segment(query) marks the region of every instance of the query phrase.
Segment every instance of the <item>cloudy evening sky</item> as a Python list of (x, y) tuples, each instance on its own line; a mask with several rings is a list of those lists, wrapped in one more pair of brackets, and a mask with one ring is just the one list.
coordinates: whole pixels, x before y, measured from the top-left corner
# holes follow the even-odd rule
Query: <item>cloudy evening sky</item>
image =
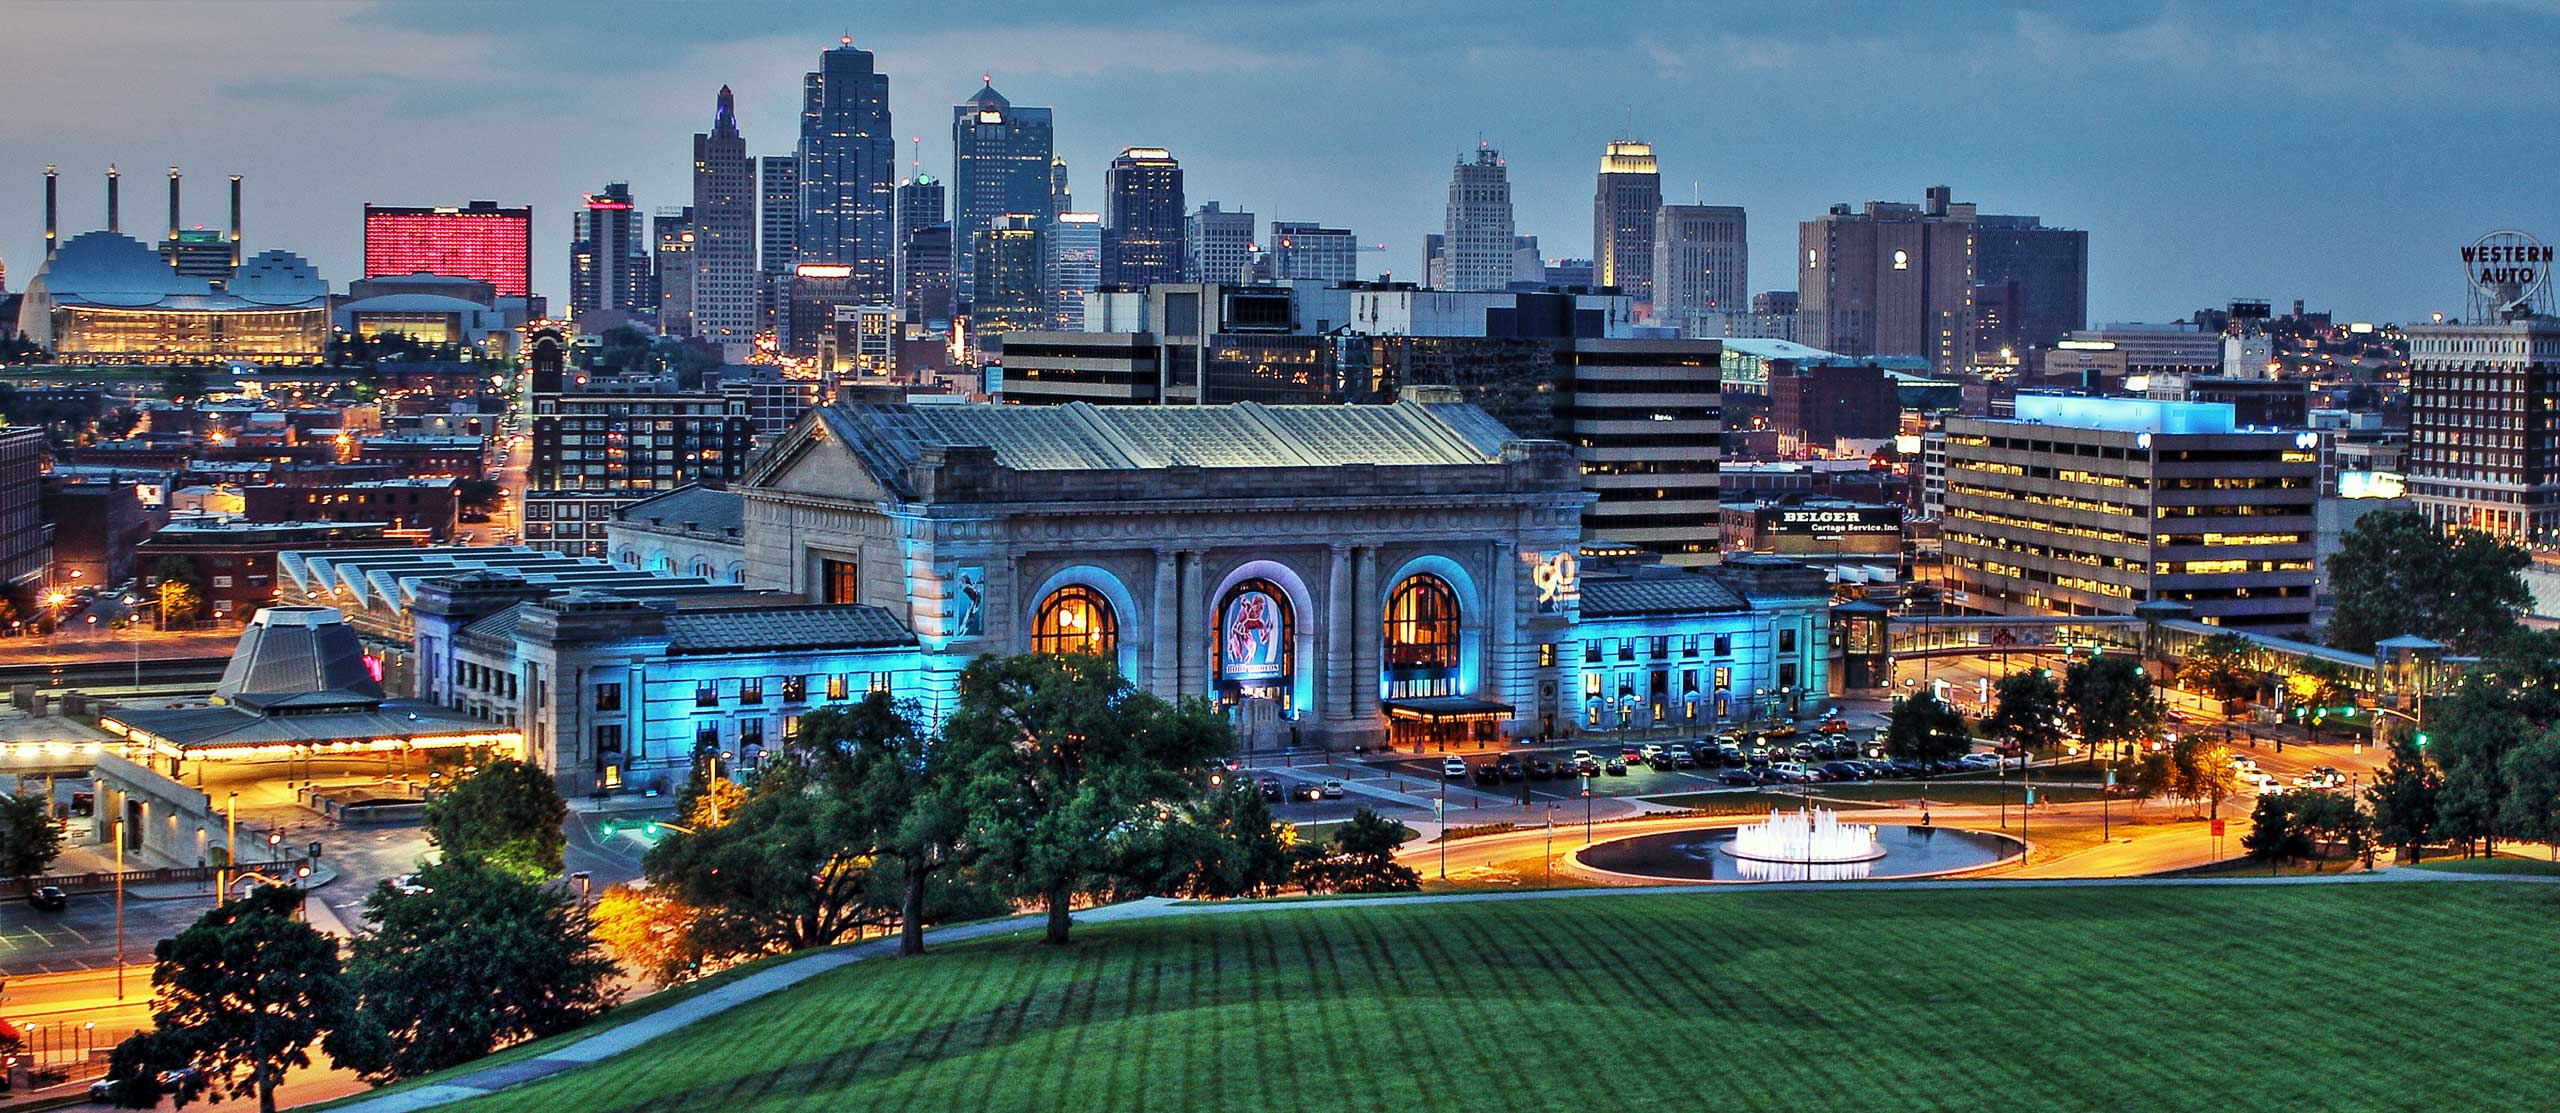
[(1668, 198), (1748, 207), (1755, 290), (1792, 288), (1794, 223), (1840, 201), (1911, 200), (1936, 182), (1991, 212), (2022, 212), (2092, 231), (2092, 318), (2162, 320), (2237, 296), (2306, 300), (2350, 318), (2401, 320), (2462, 301), (2454, 246), (2492, 228), (2516, 226), (2554, 238), (2560, 143), (2560, 3), (2536, 0), (2458, 2), (1933, 4), (1376, 2), (1211, 4), (887, 3), (57, 3), (5, 0), (0, 11), (0, 256), (20, 289), (40, 261), (42, 166), (63, 167), (66, 234), (103, 225), (101, 171), (112, 160), (126, 171), (126, 229), (157, 235), (165, 165), (189, 172), (189, 223), (220, 224), (225, 174), (248, 177), (248, 247), (298, 250), (338, 286), (358, 274), (362, 203), (453, 203), (482, 197), (536, 207), (537, 288), (565, 301), (568, 216), (580, 193), (628, 179), (644, 208), (686, 203), (690, 133), (706, 127), (717, 87), (733, 85), (751, 154), (784, 154), (794, 144), (800, 77), (841, 33), (881, 56), (901, 140), (920, 135), (926, 170), (949, 173), (949, 110), (988, 72), (1016, 104), (1054, 105), (1080, 208), (1099, 208), (1102, 167), (1124, 145), (1168, 146), (1187, 167), (1189, 195), (1273, 217), (1343, 224), (1388, 249), (1366, 266), (1418, 279), (1421, 235), (1439, 226), (1450, 161), (1483, 137), (1508, 155), (1521, 226), (1551, 255), (1588, 256), (1593, 172), (1603, 143), (1623, 131), (1656, 144)]

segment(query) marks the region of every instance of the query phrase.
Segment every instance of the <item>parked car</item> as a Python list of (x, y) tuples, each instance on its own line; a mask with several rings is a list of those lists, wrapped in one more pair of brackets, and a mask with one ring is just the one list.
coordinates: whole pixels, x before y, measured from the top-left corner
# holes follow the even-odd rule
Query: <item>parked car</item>
[(1611, 759), (1603, 766), (1606, 774), (1614, 776), (1623, 776), (1628, 774), (1628, 764), (1622, 759)]
[(1469, 767), (1463, 758), (1452, 756), (1445, 759), (1442, 766), (1442, 774), (1445, 779), (1458, 779), (1466, 777), (1469, 772)]
[(1956, 763), (1962, 767), (1974, 769), (1995, 769), (2003, 767), (2003, 760), (1999, 755), (1986, 752), (1976, 752), (1963, 755), (1956, 759)]
[(1648, 762), (1665, 751), (1665, 747), (1659, 743), (1644, 743), (1639, 748), (1640, 756)]
[(1591, 757), (1585, 756), (1575, 760), (1573, 768), (1576, 775), (1584, 777), (1590, 777), (1602, 775), (1602, 766), (1597, 760)]
[(1721, 785), (1739, 787), (1757, 786), (1760, 782), (1760, 777), (1747, 769), (1737, 768), (1730, 768), (1718, 773), (1716, 780)]
[(1670, 756), (1679, 767), (1693, 767), (1696, 763), (1695, 755), (1686, 744), (1673, 744), (1666, 747), (1664, 752)]
[(1542, 757), (1528, 761), (1526, 768), (1528, 778), (1534, 780), (1552, 780), (1556, 773), (1555, 765)]
[(1774, 763), (1769, 769), (1784, 783), (1796, 784), (1811, 783), (1819, 778), (1813, 770), (1798, 762), (1786, 761)]
[(1850, 761), (1833, 760), (1825, 763), (1820, 767), (1827, 780), (1846, 781), (1864, 779), (1865, 771)]
[(1571, 756), (1571, 761), (1576, 764), (1586, 761), (1596, 761), (1595, 755), (1589, 749), (1576, 749)]
[(1502, 770), (1498, 764), (1490, 763), (1473, 767), (1473, 779), (1480, 786), (1498, 786), (1503, 780)]
[(1650, 767), (1657, 771), (1670, 771), (1676, 768), (1676, 761), (1667, 753), (1657, 753), (1648, 760)]
[(1323, 799), (1323, 791), (1320, 785), (1312, 782), (1304, 785), (1295, 790), (1295, 794), (1299, 799), (1309, 802), (1315, 802)]
[(1275, 778), (1262, 778), (1259, 783), (1259, 791), (1262, 798), (1267, 801), (1276, 802), (1283, 800), (1285, 793), (1281, 782)]
[(1342, 799), (1346, 794), (1345, 783), (1337, 779), (1328, 779), (1321, 784), (1321, 795), (1326, 799)]
[(37, 888), (29, 894), (28, 901), (35, 908), (44, 911), (63, 911), (67, 906), (67, 895), (64, 890), (56, 886), (47, 885)]
[(1634, 746), (1626, 746), (1620, 751), (1619, 759), (1630, 764), (1639, 764), (1645, 761), (1647, 756), (1638, 748)]
[(1497, 761), (1496, 765), (1500, 771), (1503, 780), (1515, 783), (1522, 781), (1525, 777), (1525, 766), (1517, 757), (1505, 756)]

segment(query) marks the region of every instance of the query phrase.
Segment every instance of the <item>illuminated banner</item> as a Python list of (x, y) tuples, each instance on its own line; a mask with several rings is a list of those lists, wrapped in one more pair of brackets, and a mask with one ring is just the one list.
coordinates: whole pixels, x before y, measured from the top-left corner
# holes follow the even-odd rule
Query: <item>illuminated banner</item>
[(1566, 614), (1574, 610), (1579, 599), (1578, 566), (1574, 553), (1565, 551), (1548, 554), (1535, 554), (1532, 572), (1532, 580), (1537, 592), (1536, 607), (1540, 614)]
[(1259, 590), (1248, 590), (1231, 597), (1222, 618), (1221, 676), (1230, 681), (1257, 681), (1281, 678), (1285, 671), (1281, 605), (1271, 596)]

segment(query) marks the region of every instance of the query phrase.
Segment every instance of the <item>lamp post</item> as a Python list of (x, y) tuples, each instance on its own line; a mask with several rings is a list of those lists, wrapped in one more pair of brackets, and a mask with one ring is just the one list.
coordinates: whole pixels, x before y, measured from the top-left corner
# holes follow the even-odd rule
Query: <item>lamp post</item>
[(231, 872), (236, 866), (237, 850), (236, 827), (236, 807), (238, 791), (229, 791), (226, 807), (226, 832), (224, 866), (217, 873), (217, 885), (216, 900), (218, 905), (227, 899), (228, 887)]
[(120, 814), (114, 821), (112, 826), (115, 854), (115, 886), (116, 965), (117, 969), (116, 998), (121, 1003), (125, 998), (124, 911), (124, 819)]

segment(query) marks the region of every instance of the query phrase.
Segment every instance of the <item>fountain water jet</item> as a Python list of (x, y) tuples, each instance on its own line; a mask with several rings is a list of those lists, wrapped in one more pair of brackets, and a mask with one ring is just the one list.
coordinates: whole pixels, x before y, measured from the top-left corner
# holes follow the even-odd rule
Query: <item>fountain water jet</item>
[(1730, 856), (1751, 861), (1816, 864), (1872, 861), (1885, 856), (1874, 824), (1843, 824), (1831, 809), (1813, 808), (1784, 813), (1772, 808), (1768, 820), (1742, 826), (1721, 849)]

